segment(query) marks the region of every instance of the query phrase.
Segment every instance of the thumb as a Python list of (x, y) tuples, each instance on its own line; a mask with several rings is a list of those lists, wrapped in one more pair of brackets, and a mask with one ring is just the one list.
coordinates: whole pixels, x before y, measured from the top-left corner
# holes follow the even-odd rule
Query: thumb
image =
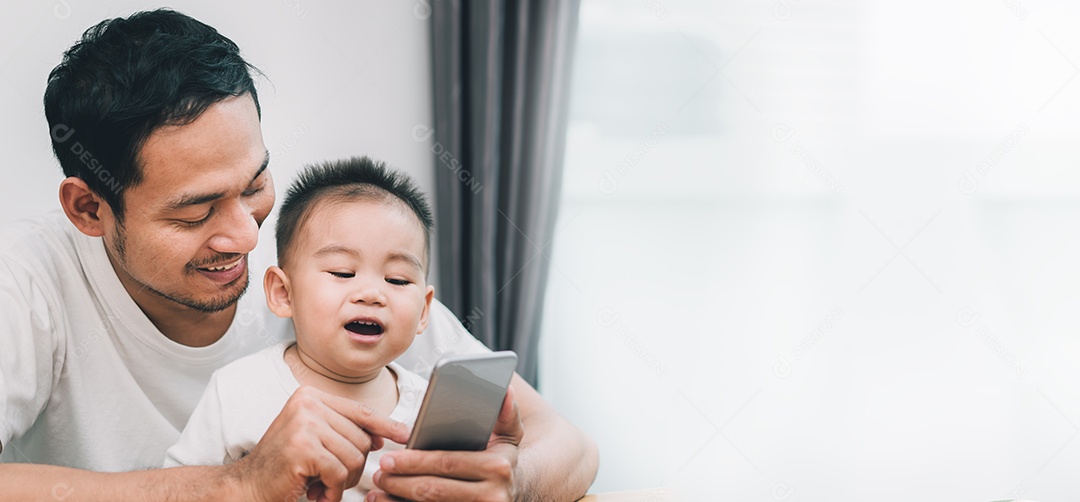
[(515, 396), (514, 389), (510, 386), (502, 404), (493, 432), (492, 443), (509, 443), (516, 446), (520, 444), (524, 434), (524, 430)]

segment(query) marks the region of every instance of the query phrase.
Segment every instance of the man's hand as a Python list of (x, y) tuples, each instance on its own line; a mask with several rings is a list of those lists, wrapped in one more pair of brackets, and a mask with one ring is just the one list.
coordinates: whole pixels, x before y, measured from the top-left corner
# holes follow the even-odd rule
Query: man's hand
[(524, 431), (512, 386), (505, 398), (487, 449), (479, 452), (463, 451), (435, 451), (405, 450), (386, 453), (380, 460), (380, 469), (372, 478), (379, 489), (368, 493), (367, 502), (388, 502), (403, 498), (420, 502), (470, 500), (511, 501), (515, 499), (515, 471), (517, 466), (518, 448), (524, 436)]
[(358, 402), (330, 395), (310, 387), (301, 387), (292, 395), (256, 447), (242, 460), (230, 465), (241, 484), (244, 500), (274, 502), (293, 501), (305, 495), (318, 500), (336, 502), (341, 499), (343, 491), (356, 485), (360, 478), (369, 452), (382, 447), (384, 437), (403, 444), (408, 438), (407, 426), (377, 414), (370, 408)]

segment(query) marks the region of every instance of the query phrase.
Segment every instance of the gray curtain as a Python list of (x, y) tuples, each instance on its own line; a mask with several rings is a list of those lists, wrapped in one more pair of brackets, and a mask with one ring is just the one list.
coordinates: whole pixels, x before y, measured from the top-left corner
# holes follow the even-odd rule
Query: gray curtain
[(495, 350), (513, 350), (519, 354), (518, 373), (535, 386), (537, 379), (537, 347), (563, 168), (570, 71), (579, 7), (578, 0), (530, 1), (457, 1), (433, 1), (432, 25), (434, 102), (434, 145), (436, 176), (436, 218), (439, 260), (438, 296), (477, 338)]

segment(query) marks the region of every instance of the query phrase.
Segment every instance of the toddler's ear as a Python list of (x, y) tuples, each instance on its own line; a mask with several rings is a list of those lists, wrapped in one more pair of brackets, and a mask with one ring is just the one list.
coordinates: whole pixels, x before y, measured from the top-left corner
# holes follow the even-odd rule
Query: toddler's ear
[(277, 316), (283, 318), (291, 318), (293, 314), (292, 312), (290, 295), (289, 291), (290, 287), (289, 280), (285, 272), (280, 268), (276, 266), (272, 266), (268, 268), (264, 277), (264, 289), (268, 308)]
[(434, 289), (433, 285), (427, 285), (427, 287), (424, 300), (425, 302), (424, 308), (417, 329), (417, 334), (421, 334), (427, 327), (431, 304), (434, 296)]

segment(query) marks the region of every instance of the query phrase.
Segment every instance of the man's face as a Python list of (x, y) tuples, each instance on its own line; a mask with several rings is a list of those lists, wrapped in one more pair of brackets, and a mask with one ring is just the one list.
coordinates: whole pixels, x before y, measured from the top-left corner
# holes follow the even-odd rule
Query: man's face
[(376, 373), (407, 350), (417, 334), (425, 328), (433, 289), (426, 284), (423, 265), (425, 245), (423, 229), (414, 214), (401, 203), (370, 200), (355, 201), (318, 201), (290, 249), (284, 271), (289, 279), (288, 291), (298, 344), (301, 350), (324, 367), (340, 375), (362, 379)]
[(221, 311), (236, 303), (248, 284), (247, 254), (256, 246), (259, 227), (271, 210), (275, 198), (272, 179), (267, 166), (268, 158), (254, 101), (250, 95), (243, 95), (213, 104), (192, 123), (180, 126), (162, 126), (152, 133), (139, 153), (142, 182), (125, 193), (125, 216), (122, 223), (106, 221), (105, 242), (118, 275), (140, 307), (158, 306), (171, 310), (181, 306), (204, 312)]

